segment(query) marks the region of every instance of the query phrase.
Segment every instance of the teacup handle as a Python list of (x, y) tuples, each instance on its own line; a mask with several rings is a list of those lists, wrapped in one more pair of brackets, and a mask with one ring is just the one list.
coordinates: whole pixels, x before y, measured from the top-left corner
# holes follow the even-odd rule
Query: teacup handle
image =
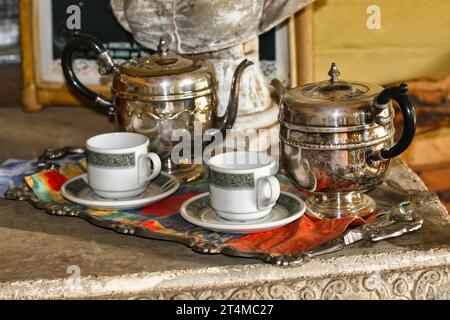
[(257, 205), (259, 210), (263, 210), (269, 208), (275, 204), (278, 199), (280, 195), (280, 186), (279, 182), (275, 176), (267, 176), (259, 179), (257, 183)]
[(159, 157), (156, 153), (150, 152), (151, 153), (144, 154), (139, 157), (140, 164), (142, 162), (140, 161), (150, 160), (153, 169), (150, 175), (148, 175), (148, 171), (146, 172), (140, 172), (141, 169), (142, 171), (142, 166), (139, 166), (138, 172), (139, 176), (139, 181), (140, 185), (144, 185), (155, 178), (155, 177), (159, 175), (161, 171), (161, 161)]

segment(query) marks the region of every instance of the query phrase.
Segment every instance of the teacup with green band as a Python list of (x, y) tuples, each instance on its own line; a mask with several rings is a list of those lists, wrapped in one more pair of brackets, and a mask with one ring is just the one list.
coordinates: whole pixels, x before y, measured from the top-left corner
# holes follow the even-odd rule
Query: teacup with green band
[(161, 170), (161, 162), (159, 157), (154, 153), (148, 152), (149, 141), (147, 137), (138, 133), (124, 132), (117, 132), (98, 135), (91, 138), (86, 142), (86, 151), (88, 178), (89, 185), (98, 196), (105, 198), (119, 199), (135, 197), (145, 191), (149, 182), (158, 176)]
[(247, 221), (262, 218), (269, 214), (279, 197), (280, 193), (280, 188), (279, 183), (275, 176), (277, 169), (277, 162), (275, 158), (264, 153), (248, 152), (229, 152), (214, 156), (208, 161), (209, 171), (209, 188), (211, 205), (218, 215), (225, 219), (233, 221)]

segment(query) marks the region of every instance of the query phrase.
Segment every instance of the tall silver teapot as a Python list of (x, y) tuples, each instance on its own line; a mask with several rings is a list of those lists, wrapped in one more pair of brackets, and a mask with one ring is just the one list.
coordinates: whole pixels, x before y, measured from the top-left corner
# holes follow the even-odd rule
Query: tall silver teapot
[[(151, 150), (160, 156), (165, 170), (176, 175), (184, 181), (195, 179), (202, 173), (203, 166), (191, 164), (191, 159), (184, 158), (182, 163), (174, 163), (171, 158), (172, 149), (178, 142), (171, 139), (174, 130), (183, 129), (190, 133), (191, 139), (194, 139), (194, 122), (201, 124), (201, 135), (208, 129), (215, 128), (225, 135), (227, 129), (231, 129), (237, 116), (240, 77), (244, 69), (253, 63), (245, 59), (240, 63), (234, 73), (228, 106), (226, 112), (222, 117), (216, 114), (218, 102), (216, 92), (217, 84), (212, 66), (189, 57), (169, 53), (167, 42), (161, 39), (157, 54), (142, 58), (133, 59), (117, 65), (99, 40), (87, 34), (75, 34), (65, 46), (62, 58), (62, 68), (67, 82), (74, 91), (98, 105), (109, 110), (110, 114), (114, 115), (117, 129), (144, 134), (149, 137)], [(99, 65), (99, 73), (103, 75), (113, 74), (112, 100), (92, 91), (81, 83), (75, 74), (72, 66), (75, 52), (83, 48), (87, 48), (96, 52)]]
[[(271, 81), (279, 96), (281, 108), (279, 117), (282, 163), (289, 176), (304, 190), (313, 193), (307, 200), (307, 205), (310, 212), (320, 218), (330, 219), (351, 216), (363, 216), (371, 213), (377, 204), (365, 192), (371, 190), (381, 183), (387, 171), (390, 160), (405, 151), (412, 141), (415, 134), (415, 109), (408, 97), (406, 84), (385, 89), (375, 84), (339, 80), (340, 73), (334, 62), (329, 72), (330, 80), (308, 84), (286, 91), (277, 79)], [(394, 143), (394, 128), (393, 119), (395, 112), (392, 105), (392, 100), (397, 102), (403, 114), (403, 129), (399, 141)]]

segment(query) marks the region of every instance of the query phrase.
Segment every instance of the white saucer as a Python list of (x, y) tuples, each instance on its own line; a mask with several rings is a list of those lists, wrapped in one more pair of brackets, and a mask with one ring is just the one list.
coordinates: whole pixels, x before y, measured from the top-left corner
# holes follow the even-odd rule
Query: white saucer
[(226, 220), (217, 215), (215, 211), (210, 206), (209, 191), (189, 199), (182, 204), (180, 211), (182, 217), (187, 221), (195, 225), (214, 231), (225, 233), (246, 234), (266, 231), (286, 225), (302, 216), (306, 209), (305, 201), (290, 193), (282, 192), (279, 199), (268, 216), (261, 219), (243, 222)]
[(96, 195), (87, 183), (87, 173), (73, 178), (65, 182), (61, 188), (61, 194), (68, 200), (84, 206), (96, 209), (108, 209), (119, 210), (140, 208), (165, 198), (174, 193), (179, 188), (179, 182), (175, 177), (162, 171), (159, 176), (149, 184), (146, 190), (141, 194), (139, 196), (128, 199), (122, 199), (118, 200), (102, 198)]

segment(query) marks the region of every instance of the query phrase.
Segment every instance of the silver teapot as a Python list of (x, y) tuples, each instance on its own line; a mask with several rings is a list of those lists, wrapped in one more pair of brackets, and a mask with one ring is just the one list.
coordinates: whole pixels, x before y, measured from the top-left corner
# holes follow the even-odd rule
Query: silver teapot
[[(253, 63), (245, 59), (240, 63), (234, 73), (227, 110), (223, 116), (216, 115), (218, 101), (216, 92), (217, 86), (212, 66), (189, 57), (172, 54), (168, 50), (168, 43), (161, 38), (157, 53), (148, 57), (133, 59), (117, 65), (99, 40), (87, 34), (75, 34), (64, 48), (62, 59), (62, 68), (67, 82), (74, 91), (99, 106), (108, 109), (110, 114), (114, 115), (118, 130), (141, 133), (149, 137), (151, 150), (159, 155), (163, 163), (163, 168), (170, 173), (175, 174), (180, 180), (189, 181), (198, 178), (203, 173), (203, 166), (192, 164), (192, 159), (183, 158), (181, 163), (174, 163), (171, 158), (171, 152), (178, 141), (171, 141), (172, 133), (177, 129), (187, 130), (194, 141), (194, 122), (201, 124), (201, 135), (208, 129), (215, 128), (224, 135), (233, 125), (237, 115), (240, 77), (244, 69)], [(113, 74), (112, 100), (94, 92), (82, 84), (75, 74), (72, 66), (75, 52), (84, 48), (95, 51), (99, 65), (99, 73), (103, 75)]]
[[(376, 204), (366, 193), (382, 182), (388, 168), (390, 160), (405, 151), (412, 141), (415, 134), (415, 109), (408, 97), (406, 84), (384, 89), (379, 85), (354, 81), (344, 81), (339, 79), (340, 72), (333, 62), (329, 72), (330, 80), (308, 84), (285, 91), (279, 80), (275, 79), (271, 82), (280, 98), (280, 136), (282, 164), (288, 174), (301, 189), (312, 193), (307, 200), (308, 211), (321, 219), (329, 219), (353, 216), (365, 216), (374, 211)], [(403, 115), (403, 130), (398, 142), (394, 143), (394, 125), (393, 120), (395, 113), (391, 100), (397, 101)]]

